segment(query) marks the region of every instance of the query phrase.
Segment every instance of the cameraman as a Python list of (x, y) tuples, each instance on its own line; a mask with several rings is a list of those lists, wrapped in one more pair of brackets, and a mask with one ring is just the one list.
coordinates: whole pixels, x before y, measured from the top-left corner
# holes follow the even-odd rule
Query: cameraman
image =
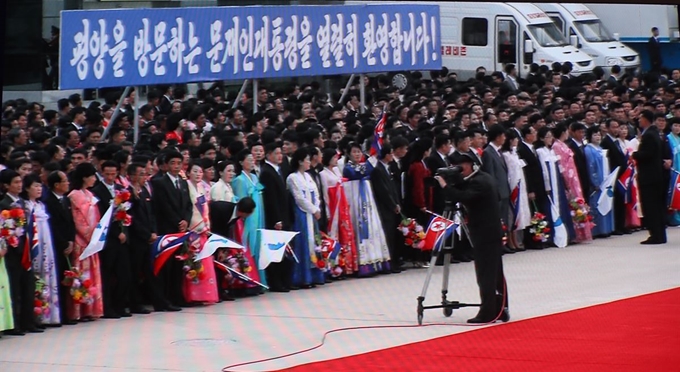
[(492, 177), (488, 174), (479, 170), (474, 164), (474, 159), (467, 153), (456, 153), (451, 156), (452, 164), (460, 166), (461, 171), (457, 179), (447, 180), (452, 184), (448, 185), (446, 180), (440, 176), (434, 176), (444, 190), (448, 202), (461, 204), (466, 208), (469, 233), (475, 256), (475, 268), (478, 285), (480, 289), (481, 306), (478, 314), (466, 322), (471, 323), (488, 323), (499, 319), (505, 322), (509, 321), (508, 298), (505, 283), (502, 264), (502, 241), (503, 235), (499, 205), (496, 198), (490, 197), (497, 194), (496, 186)]

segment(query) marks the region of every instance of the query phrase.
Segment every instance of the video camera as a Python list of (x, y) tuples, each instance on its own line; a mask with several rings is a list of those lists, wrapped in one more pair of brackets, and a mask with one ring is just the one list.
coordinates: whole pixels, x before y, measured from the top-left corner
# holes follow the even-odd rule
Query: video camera
[(436, 170), (436, 176), (442, 177), (448, 185), (457, 185), (463, 182), (464, 180), (462, 173), (463, 168), (459, 165), (455, 166), (447, 167), (440, 168)]

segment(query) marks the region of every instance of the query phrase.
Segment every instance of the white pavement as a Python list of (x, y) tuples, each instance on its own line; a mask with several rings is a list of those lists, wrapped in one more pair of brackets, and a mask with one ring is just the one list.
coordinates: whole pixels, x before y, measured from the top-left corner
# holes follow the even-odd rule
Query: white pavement
[[(185, 309), (178, 313), (156, 313), (118, 320), (103, 320), (48, 330), (42, 334), (30, 334), (23, 337), (4, 336), (0, 341), (0, 371), (23, 372), (43, 371), (58, 372), (187, 371), (219, 371), (227, 365), (285, 354), (316, 345), (325, 331), (341, 327), (379, 325), (416, 325), (416, 298), (421, 291), (426, 269), (411, 269), (400, 274), (341, 281), (313, 289), (282, 294), (276, 293), (209, 306)], [(505, 273), (508, 283), (512, 321), (570, 310), (672, 288), (680, 287), (680, 228), (668, 229), (669, 244), (658, 246), (644, 246), (637, 244), (647, 236), (644, 232), (558, 249), (526, 252), (504, 256)], [(461, 326), (435, 326), (430, 327), (351, 331), (331, 335), (321, 349), (289, 358), (235, 369), (239, 371), (260, 371), (278, 369), (305, 363), (361, 353), (467, 331), (475, 328)], [(479, 302), (472, 262), (452, 266), (449, 299), (464, 302)], [(476, 313), (476, 308), (455, 310), (452, 318), (444, 318), (440, 310), (425, 311), (425, 322), (461, 323)], [(433, 304), (438, 301), (441, 282), (441, 268), (436, 268), (426, 303)]]

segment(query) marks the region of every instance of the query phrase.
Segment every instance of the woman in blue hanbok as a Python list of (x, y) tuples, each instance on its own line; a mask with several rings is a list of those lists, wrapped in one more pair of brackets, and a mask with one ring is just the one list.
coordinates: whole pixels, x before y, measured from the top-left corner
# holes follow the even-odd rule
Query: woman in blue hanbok
[[(552, 148), (554, 143), (554, 137), (551, 131), (548, 127), (544, 127), (538, 130), (538, 140), (535, 145), (537, 156), (541, 164), (545, 187), (548, 198), (546, 202), (554, 204), (555, 210), (559, 211), (560, 220), (566, 228), (567, 236), (567, 241), (572, 241), (575, 236), (574, 228), (563, 179), (560, 172), (559, 157)], [(554, 230), (553, 221), (549, 221), (552, 231), (550, 240), (554, 241), (554, 234), (558, 232)], [(548, 204), (545, 210), (551, 210), (550, 204)], [(555, 220), (555, 216), (550, 216)]]
[(591, 186), (591, 190), (589, 190), (589, 199), (590, 211), (595, 225), (592, 230), (593, 237), (608, 237), (614, 231), (614, 222), (613, 207), (604, 217), (597, 208), (601, 193), (600, 186), (611, 171), (606, 151), (600, 147), (602, 137), (598, 126), (594, 126), (588, 129), (587, 134), (588, 145), (585, 146), (585, 154)]
[(319, 232), (318, 221), (321, 217), (320, 202), (320, 196), (315, 182), (307, 172), (310, 167), (310, 158), (307, 149), (302, 148), (295, 151), (291, 159), (290, 166), (294, 172), (289, 175), (286, 181), (287, 187), (294, 199), (294, 231), (298, 232), (293, 241), (294, 249), (297, 260), (294, 265), (292, 282), (294, 286), (302, 288), (310, 288), (317, 284), (321, 285), (325, 283), (324, 272), (316, 263), (323, 262), (320, 252), (316, 252), (317, 244), (316, 239)]
[(346, 192), (350, 206), (350, 214), (354, 230), (358, 254), (359, 276), (368, 276), (380, 272), (390, 272), (390, 257), (380, 218), (369, 179), (373, 166), (367, 161), (362, 163), (363, 155), (359, 143), (352, 143), (350, 147), (349, 158), (343, 170), (343, 176), (349, 180), (346, 185)]
[[(241, 169), (241, 173), (233, 179), (232, 184), (233, 191), (236, 199), (239, 200), (245, 197), (252, 198), (256, 206), (254, 211), (250, 216), (246, 217), (243, 226), (243, 232), (241, 241), (251, 252), (254, 259), (255, 263), (259, 263), (260, 243), (260, 229), (264, 229), (264, 217), (262, 191), (263, 187), (258, 178), (253, 172), (255, 165), (253, 156), (248, 149), (244, 149), (236, 155)], [(266, 286), (266, 276), (264, 271), (258, 268), (260, 280)]]

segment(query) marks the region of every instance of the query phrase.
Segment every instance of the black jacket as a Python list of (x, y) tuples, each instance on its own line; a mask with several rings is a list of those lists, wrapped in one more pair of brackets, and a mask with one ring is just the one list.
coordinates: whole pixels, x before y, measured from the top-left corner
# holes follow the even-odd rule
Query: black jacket
[(577, 170), (583, 194), (588, 196), (591, 192), (590, 177), (588, 173), (588, 168), (585, 156), (584, 147), (579, 145), (570, 137), (566, 142), (567, 146), (571, 149), (574, 155), (574, 160)]
[(666, 192), (667, 184), (663, 185), (663, 175), (664, 171), (663, 164), (663, 157), (662, 142), (660, 138), (659, 132), (656, 126), (652, 125), (643, 132), (637, 152), (633, 153), (633, 157), (637, 163), (637, 179), (640, 186), (645, 185), (645, 186), (657, 184), (661, 186), (657, 192)]
[(131, 208), (128, 212), (132, 218), (132, 223), (130, 227), (130, 239), (132, 244), (148, 244), (153, 233), (157, 233), (156, 220), (156, 216), (153, 207), (152, 199), (148, 191), (145, 187), (142, 187), (139, 195), (135, 195), (132, 185), (128, 189), (131, 194)]
[(470, 238), (476, 251), (501, 251), (503, 234), (501, 222), (500, 207), (497, 198), (488, 197), (491, 195), (497, 195), (496, 185), (494, 179), (487, 173), (480, 171), (466, 181), (456, 186), (447, 186), (446, 192), (450, 200), (455, 203), (459, 202), (463, 204), (466, 211)]
[(68, 248), (68, 242), (74, 242), (76, 233), (70, 201), (69, 197), (63, 196), (61, 202), (49, 189), (44, 202), (46, 210), (49, 215), (49, 225), (51, 230), (53, 243), (54, 248), (58, 255)]
[(288, 230), (291, 224), (290, 217), (290, 212), (288, 192), (285, 181), (279, 173), (268, 163), (264, 162), (261, 166), (259, 179), (261, 184), (264, 186), (263, 195), (265, 222), (265, 229), (273, 229), (277, 222), (281, 222), (283, 226), (283, 230)]
[(152, 184), (153, 192), (152, 201), (153, 207), (157, 217), (156, 219), (158, 234), (161, 235), (175, 233), (179, 232), (178, 224), (183, 220), (190, 224), (192, 213), (192, 201), (191, 203), (187, 182), (179, 178), (180, 190), (177, 189), (167, 174), (164, 176), (152, 179)]

